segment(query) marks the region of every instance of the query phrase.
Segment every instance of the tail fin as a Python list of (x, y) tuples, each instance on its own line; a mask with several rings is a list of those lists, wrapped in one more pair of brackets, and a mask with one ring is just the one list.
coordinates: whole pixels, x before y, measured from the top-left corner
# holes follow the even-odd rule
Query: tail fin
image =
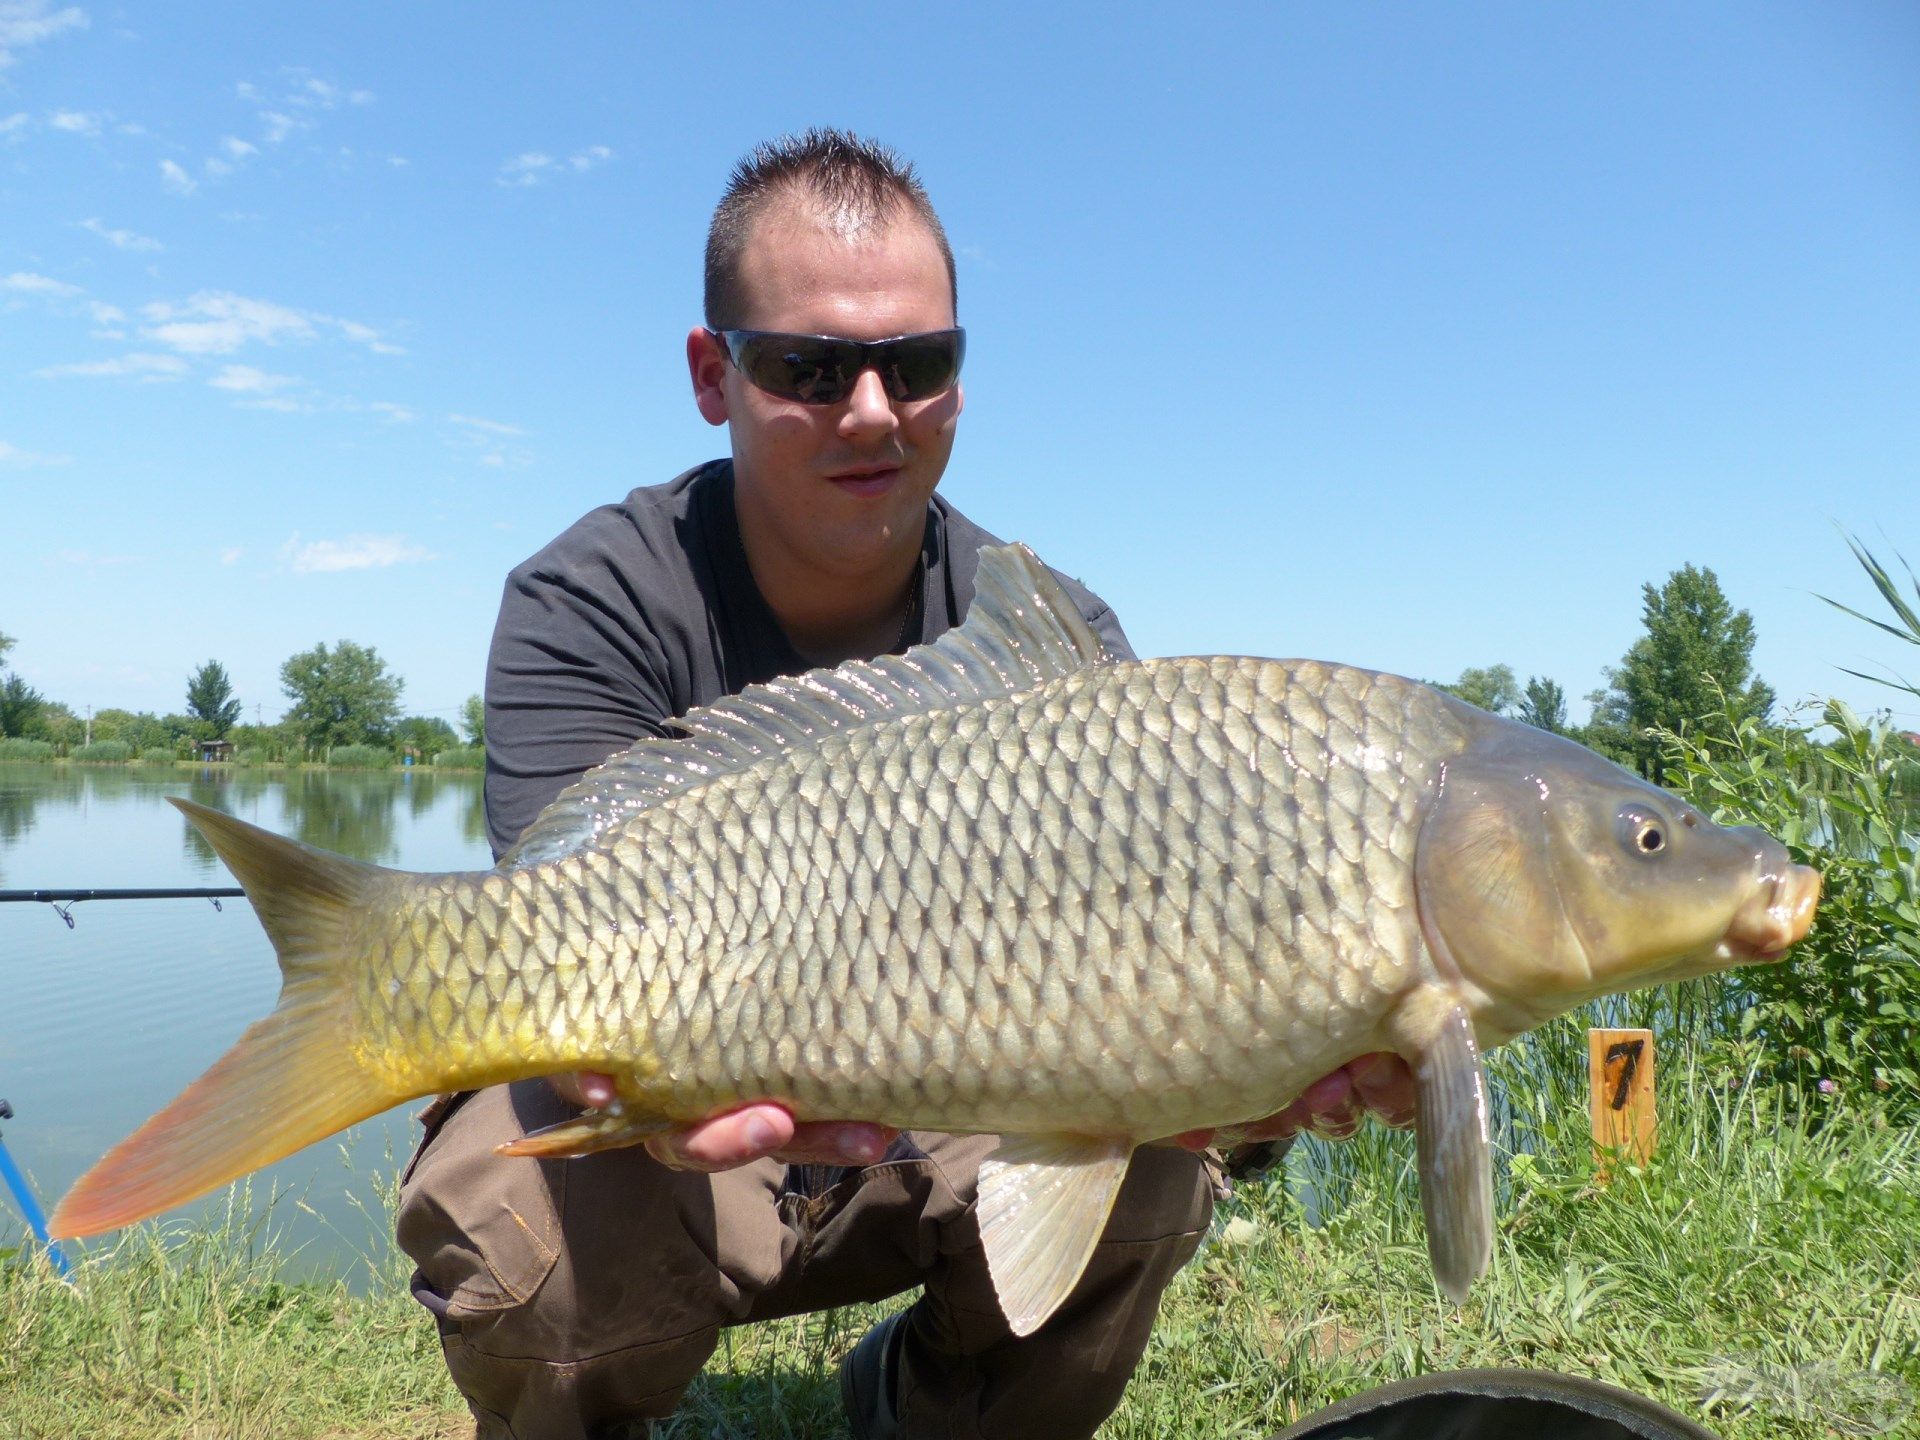
[(83, 1236), (126, 1225), (192, 1199), (407, 1098), (368, 1074), (354, 1061), (348, 921), (372, 903), (387, 871), (278, 836), (212, 809), (173, 798), (239, 880), (274, 946), (282, 969), (282, 989), (275, 1011), (249, 1029), (213, 1067), (82, 1176), (56, 1209), (49, 1228), (59, 1238)]

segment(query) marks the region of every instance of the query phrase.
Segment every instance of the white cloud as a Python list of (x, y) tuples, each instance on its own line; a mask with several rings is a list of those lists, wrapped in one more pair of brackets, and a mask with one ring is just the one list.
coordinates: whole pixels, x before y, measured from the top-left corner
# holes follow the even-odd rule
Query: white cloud
[(264, 410), (285, 413), (310, 413), (312, 407), (299, 401), (280, 396), (265, 396), (236, 402), (237, 408)]
[(345, 320), (334, 321), (349, 340), (365, 345), (375, 353), (387, 355), (397, 355), (406, 353), (404, 349), (381, 339), (379, 332), (363, 324)]
[(136, 352), (111, 360), (60, 365), (42, 368), (33, 373), (39, 378), (58, 378), (81, 377), (87, 378), (137, 376), (145, 381), (176, 380), (188, 372), (188, 364), (175, 356)]
[(281, 112), (271, 111), (261, 111), (258, 118), (266, 125), (265, 141), (269, 144), (279, 144), (295, 131), (310, 128), (310, 122), (296, 119)]
[(371, 402), (368, 408), (397, 423), (411, 423), (417, 419), (417, 412), (405, 406), (390, 402)]
[(523, 428), (486, 419), (458, 414), (449, 414), (446, 418), (451, 423), (490, 434), (513, 437), (525, 436), (528, 432)]
[(0, 4), (0, 71), (16, 62), (16, 52), (73, 29), (85, 28), (89, 23), (85, 12), (73, 6), (51, 11), (45, 0), (10, 0)]
[(56, 558), (62, 567), (95, 569), (121, 566), (136, 563), (138, 557), (130, 555), (106, 553), (76, 549), (64, 549), (57, 552)]
[(0, 467), (26, 468), (30, 467), (63, 465), (71, 463), (71, 456), (39, 454), (26, 451), (5, 441), (0, 441)]
[(239, 160), (257, 154), (258, 150), (256, 146), (232, 136), (226, 136), (220, 141), (221, 146), (232, 159)]
[(333, 331), (380, 354), (404, 353), (400, 348), (384, 341), (378, 331), (361, 323), (312, 312), (303, 311), (227, 292), (200, 292), (181, 303), (156, 302), (143, 307), (142, 314), (151, 323), (142, 331), (144, 337), (186, 354), (229, 354), (252, 342), (275, 344), (290, 340), (311, 341), (322, 329)]
[(169, 159), (161, 161), (159, 166), (165, 186), (174, 193), (182, 195), (192, 195), (198, 188), (197, 184), (178, 163)]
[(127, 230), (110, 228), (97, 218), (90, 218), (79, 223), (82, 228), (118, 249), (135, 252), (156, 252), (164, 248), (160, 241)]
[(96, 137), (101, 131), (103, 124), (110, 116), (94, 112), (56, 111), (48, 115), (47, 122), (49, 128), (67, 133)]
[(238, 562), (245, 553), (243, 547), (231, 546), (222, 548), (219, 552), (219, 563), (225, 566), (230, 566)]
[(100, 325), (117, 325), (126, 319), (125, 313), (115, 306), (99, 301), (89, 301), (88, 306), (94, 322)]
[(227, 354), (250, 342), (277, 343), (284, 339), (310, 339), (315, 332), (312, 318), (297, 310), (225, 292), (202, 292), (177, 305), (159, 301), (143, 307), (142, 314), (153, 323), (142, 332), (144, 336), (185, 354)]
[(25, 112), (17, 112), (11, 115), (0, 118), (0, 136), (16, 138), (28, 127), (30, 116)]
[(332, 573), (350, 570), (388, 567), (397, 564), (429, 561), (438, 558), (424, 547), (396, 535), (358, 535), (339, 540), (320, 540), (303, 543), (297, 531), (280, 549), (281, 561), (296, 573)]
[(36, 294), (62, 298), (76, 296), (83, 293), (82, 288), (35, 273), (15, 271), (0, 281), (0, 288), (21, 293)]
[(212, 387), (239, 393), (266, 394), (300, 383), (296, 377), (273, 374), (246, 365), (229, 365), (207, 382)]
[(554, 176), (567, 173), (583, 173), (615, 159), (615, 152), (605, 145), (594, 145), (575, 152), (563, 160), (539, 151), (524, 152), (503, 162), (496, 177), (496, 184), (511, 187), (535, 186)]
[(497, 180), (498, 184), (531, 186), (539, 183), (543, 173), (553, 167), (556, 162), (551, 156), (538, 152), (527, 152), (503, 162)]

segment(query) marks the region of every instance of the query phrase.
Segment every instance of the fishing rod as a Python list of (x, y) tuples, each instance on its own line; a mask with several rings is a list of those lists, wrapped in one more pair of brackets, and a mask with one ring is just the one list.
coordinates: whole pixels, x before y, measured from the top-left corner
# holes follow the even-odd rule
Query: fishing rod
[[(0, 1138), (0, 1182), (4, 1182), (33, 1234), (43, 1246), (62, 1279), (71, 1279), (71, 1265), (61, 1248), (50, 1236), (44, 1212), (25, 1177), (8, 1152), (4, 1140)], [(10, 1103), (0, 1098), (0, 1120), (11, 1120), (15, 1113)]]
[(210, 900), (215, 910), (222, 910), (221, 899), (244, 897), (245, 891), (237, 887), (207, 887), (203, 888), (107, 888), (0, 890), (0, 903), (45, 903), (51, 905), (70, 930), (76, 926), (70, 907), (84, 900), (137, 900), (183, 898), (197, 898)]

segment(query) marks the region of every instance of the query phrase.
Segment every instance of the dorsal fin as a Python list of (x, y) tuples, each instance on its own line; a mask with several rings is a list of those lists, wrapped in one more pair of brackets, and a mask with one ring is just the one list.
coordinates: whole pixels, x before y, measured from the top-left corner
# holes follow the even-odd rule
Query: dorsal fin
[(686, 738), (644, 739), (583, 776), (545, 809), (498, 864), (501, 870), (523, 868), (567, 855), (629, 816), (721, 775), (746, 768), (771, 753), (819, 743), (824, 738), (880, 722), (1026, 690), (1104, 660), (1103, 644), (1052, 574), (1031, 550), (1019, 544), (981, 549), (975, 596), (964, 623), (932, 642), (871, 662), (853, 662), (752, 687), (679, 719)]

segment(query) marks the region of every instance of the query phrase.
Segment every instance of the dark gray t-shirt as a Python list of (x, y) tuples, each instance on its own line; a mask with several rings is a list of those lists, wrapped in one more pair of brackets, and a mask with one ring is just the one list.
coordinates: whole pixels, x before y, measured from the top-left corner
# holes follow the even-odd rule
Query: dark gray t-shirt
[[(623, 502), (595, 509), (510, 574), (490, 651), (486, 688), (486, 809), (491, 847), (500, 856), (569, 782), (638, 738), (665, 734), (667, 721), (747, 687), (810, 668), (789, 643), (753, 580), (735, 520), (731, 460), (699, 465), (667, 484), (636, 489)], [(899, 648), (935, 638), (958, 623), (972, 600), (980, 547), (1000, 543), (936, 495), (929, 506), (921, 558), (918, 621)], [(1132, 659), (1132, 650), (1110, 607), (1076, 581), (1058, 577), (1113, 656)]]

